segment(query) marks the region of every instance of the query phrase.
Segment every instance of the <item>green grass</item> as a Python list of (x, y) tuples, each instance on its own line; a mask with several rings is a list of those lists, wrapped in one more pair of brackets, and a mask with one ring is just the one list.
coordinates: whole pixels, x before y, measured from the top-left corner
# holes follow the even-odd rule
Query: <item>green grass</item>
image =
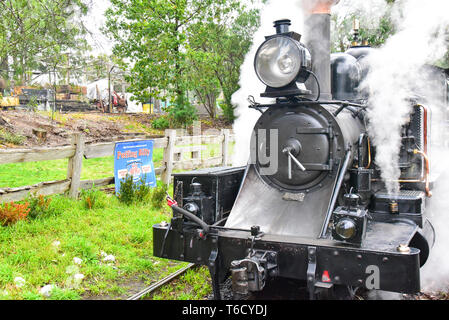
[(185, 274), (181, 275), (179, 279), (163, 287), (148, 298), (155, 300), (204, 300), (212, 291), (209, 270), (205, 267), (201, 267), (188, 270)]
[[(148, 204), (138, 204), (129, 207), (120, 203), (115, 196), (107, 196), (105, 204), (88, 211), (84, 201), (75, 201), (62, 196), (54, 196), (51, 205), (52, 215), (33, 221), (22, 221), (10, 227), (0, 227), (0, 299), (19, 299), (34, 300), (43, 298), (39, 293), (39, 289), (45, 285), (52, 284), (57, 286), (50, 299), (80, 299), (93, 296), (100, 296), (113, 299), (127, 294), (127, 279), (137, 279), (148, 286), (187, 264), (152, 257), (152, 225), (162, 221), (170, 221), (170, 215), (166, 212), (153, 208)], [(66, 178), (67, 159), (41, 162), (0, 165), (0, 187), (16, 187), (35, 184), (44, 181), (61, 180)], [(194, 270), (190, 270), (173, 284), (166, 286), (150, 298), (157, 299), (203, 299), (211, 290), (207, 267)], [(83, 160), (82, 180), (89, 180), (105, 178), (113, 175), (113, 157)], [(76, 270), (86, 276), (80, 287), (71, 288), (67, 268), (74, 268), (73, 257), (81, 258), (83, 262)], [(216, 156), (220, 153), (221, 145), (207, 145), (202, 157)], [(156, 168), (162, 164), (163, 149), (155, 149), (153, 157)], [(117, 261), (113, 265), (102, 262), (101, 251), (115, 256)], [(26, 281), (25, 287), (17, 288), (14, 283), (15, 277), (23, 277)], [(51, 244), (55, 241), (61, 241), (58, 249)]]
[[(36, 184), (41, 182), (48, 181), (62, 180), (66, 179), (68, 159), (59, 160), (23, 163), (5, 164), (0, 165), (0, 188), (12, 188)], [(83, 160), (83, 164), (81, 180), (92, 180), (105, 178), (113, 176), (114, 162), (113, 156), (112, 157), (99, 158)], [(156, 168), (162, 165), (163, 155), (163, 149), (154, 149), (153, 160)]]
[[(107, 206), (101, 209), (87, 210), (81, 201), (75, 201), (62, 196), (54, 196), (51, 205), (56, 211), (52, 216), (37, 220), (20, 222), (13, 226), (0, 228), (0, 299), (43, 299), (38, 290), (47, 284), (57, 285), (50, 299), (79, 299), (90, 296), (106, 296), (113, 299), (121, 295), (126, 295), (127, 291), (124, 281), (130, 277), (135, 277), (148, 284), (157, 281), (186, 264), (156, 258), (152, 256), (152, 224), (170, 220), (169, 214), (155, 210), (148, 203), (128, 207), (123, 205), (113, 196), (108, 196)], [(79, 287), (71, 288), (68, 274), (74, 270), (83, 274), (85, 278)], [(102, 261), (101, 251), (115, 256), (117, 262), (109, 264)], [(16, 277), (23, 277), (27, 281), (24, 287), (18, 288), (13, 284)], [(201, 294), (206, 291), (198, 285), (195, 275), (190, 275), (189, 283), (193, 283)], [(74, 265), (73, 257), (81, 258), (83, 262), (78, 266)], [(54, 241), (60, 241), (59, 247), (53, 245)]]
[[(66, 179), (68, 159), (22, 163), (4, 164), (0, 165), (0, 188), (14, 188), (24, 186), (37, 184), (41, 182), (62, 180)], [(83, 180), (92, 180), (105, 178), (113, 176), (114, 165), (114, 161), (113, 157), (104, 157), (106, 158), (84, 159), (81, 178)], [(202, 153), (203, 158), (215, 157), (221, 154), (221, 144), (204, 144), (205, 149)], [(163, 160), (163, 149), (155, 149), (153, 155), (153, 161), (156, 168), (162, 166)], [(185, 153), (182, 160), (187, 160), (191, 159), (191, 154)], [(230, 154), (233, 155), (234, 144), (230, 144)]]
[(68, 159), (62, 160), (23, 163), (5, 164), (0, 165), (0, 188), (4, 187), (8, 187), (12, 188), (17, 187), (36, 184), (41, 182), (48, 181), (61, 180), (66, 179), (67, 173), (67, 169)]

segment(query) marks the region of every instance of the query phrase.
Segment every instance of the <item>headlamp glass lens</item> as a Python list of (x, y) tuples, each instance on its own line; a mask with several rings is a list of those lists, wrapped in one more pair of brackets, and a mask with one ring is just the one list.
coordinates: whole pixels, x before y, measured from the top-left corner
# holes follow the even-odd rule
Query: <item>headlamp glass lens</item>
[(339, 236), (345, 240), (348, 240), (354, 237), (356, 233), (356, 225), (354, 221), (350, 219), (346, 218), (341, 220), (337, 223), (336, 230), (336, 232)]
[(293, 39), (283, 36), (270, 39), (262, 45), (257, 54), (255, 63), (256, 71), (261, 81), (268, 86), (276, 88), (284, 87), (294, 81), (298, 75), (301, 67), (300, 60), (300, 49), (295, 43)]
[(280, 70), (283, 74), (289, 74), (293, 72), (295, 65), (294, 61), (293, 60), (290, 56), (286, 55), (283, 55), (278, 61), (278, 66)]

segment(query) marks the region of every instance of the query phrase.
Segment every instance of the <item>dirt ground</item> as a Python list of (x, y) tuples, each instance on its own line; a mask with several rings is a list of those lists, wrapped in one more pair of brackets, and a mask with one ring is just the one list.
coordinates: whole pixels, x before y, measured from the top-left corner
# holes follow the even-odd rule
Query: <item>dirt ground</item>
[[(0, 139), (0, 148), (24, 148), (58, 146), (70, 144), (73, 134), (78, 132), (84, 134), (88, 142), (103, 142), (128, 139), (135, 135), (144, 134), (153, 137), (163, 136), (164, 131), (153, 129), (151, 123), (157, 115), (143, 114), (105, 114), (97, 112), (75, 113), (58, 113), (52, 114), (48, 112), (33, 112), (21, 110), (10, 110), (8, 111), (0, 111), (0, 129), (15, 137), (19, 137), (20, 143), (13, 143)], [(212, 121), (206, 118), (201, 118), (202, 130), (214, 129), (231, 128), (222, 120), (216, 120)], [(193, 131), (189, 127), (188, 131)]]

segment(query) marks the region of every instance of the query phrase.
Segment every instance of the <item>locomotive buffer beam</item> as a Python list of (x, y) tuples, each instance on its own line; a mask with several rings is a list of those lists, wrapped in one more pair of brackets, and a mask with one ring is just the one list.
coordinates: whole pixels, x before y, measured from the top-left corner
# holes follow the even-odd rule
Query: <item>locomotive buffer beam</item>
[[(327, 239), (313, 239), (287, 236), (264, 235), (256, 240), (255, 245), (248, 237), (248, 233), (241, 231), (218, 231), (218, 244), (212, 242), (217, 240), (214, 234), (200, 239), (197, 232), (184, 230), (182, 234), (175, 229), (159, 224), (154, 226), (154, 252), (156, 256), (210, 266), (212, 261), (218, 269), (210, 268), (214, 276), (219, 276), (219, 282), (224, 281), (228, 270), (233, 274), (234, 289), (242, 294), (263, 289), (268, 278), (274, 276), (308, 281), (309, 286), (314, 295), (322, 289), (332, 289), (331, 285), (340, 285), (406, 293), (415, 293), (420, 291), (420, 282), (419, 271), (420, 265), (419, 250), (412, 247), (406, 252), (398, 251), (397, 246), (402, 243), (407, 244), (407, 239), (412, 238), (416, 228), (408, 224), (390, 225), (386, 223), (370, 222), (367, 228), (367, 235), (362, 248), (346, 245)], [(217, 259), (211, 253), (219, 247), (220, 251)], [(165, 250), (161, 255), (161, 249), (166, 235)], [(309, 251), (316, 247), (315, 255)], [(393, 227), (400, 230), (392, 232)], [(369, 287), (373, 283), (375, 287)]]

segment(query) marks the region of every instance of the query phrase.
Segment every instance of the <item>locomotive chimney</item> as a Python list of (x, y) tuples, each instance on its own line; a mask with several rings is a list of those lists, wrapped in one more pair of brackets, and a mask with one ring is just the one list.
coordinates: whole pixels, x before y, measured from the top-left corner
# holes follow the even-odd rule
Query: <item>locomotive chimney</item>
[[(302, 4), (305, 14), (305, 43), (311, 53), (313, 65), (312, 70), (319, 80), (321, 93), (321, 100), (328, 100), (332, 99), (331, 88), (330, 51), (331, 51), (330, 36), (330, 31), (331, 7), (339, 2), (339, 0), (303, 0)], [(313, 95), (318, 95), (318, 87), (314, 79), (310, 78), (306, 83), (307, 88), (312, 91)]]
[(278, 20), (274, 22), (274, 26), (276, 29), (276, 33), (279, 34), (285, 33), (289, 32), (289, 26), (291, 25), (291, 21), (287, 19), (283, 19), (285, 20)]

